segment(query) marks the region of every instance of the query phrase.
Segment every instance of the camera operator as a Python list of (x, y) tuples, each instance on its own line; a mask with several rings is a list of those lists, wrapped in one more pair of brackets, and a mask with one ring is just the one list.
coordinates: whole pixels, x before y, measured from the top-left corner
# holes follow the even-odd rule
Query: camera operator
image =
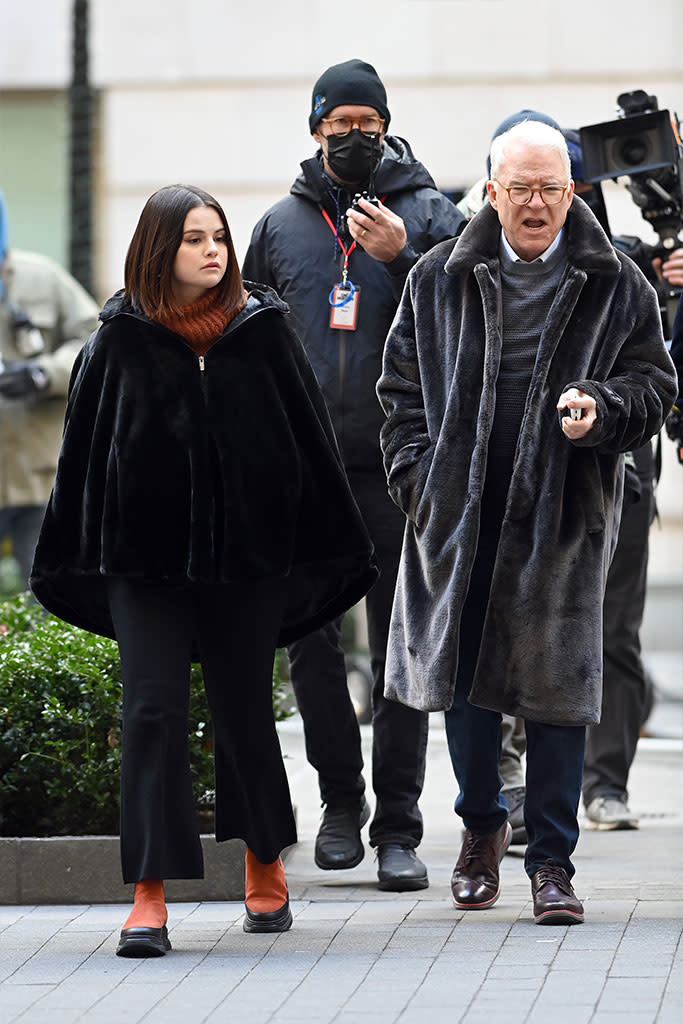
[(679, 463), (683, 465), (683, 299), (680, 299), (673, 325), (670, 354), (677, 372), (679, 389), (676, 402), (665, 424), (668, 435), (675, 444)]
[[(603, 692), (600, 724), (588, 728), (582, 794), (587, 817), (593, 826), (601, 830), (638, 828), (638, 818), (628, 807), (628, 779), (641, 728), (646, 718), (651, 699), (651, 687), (641, 657), (640, 633), (646, 597), (649, 529), (656, 512), (655, 496), (656, 464), (652, 444), (648, 444), (627, 454), (624, 496), (617, 546), (609, 569), (603, 608)], [(600, 182), (585, 182), (581, 137), (577, 131), (565, 129), (576, 192), (589, 206), (616, 247), (630, 256), (654, 286), (663, 281), (673, 288), (683, 285), (683, 248), (675, 248), (665, 260), (657, 255), (659, 248), (633, 236), (615, 236), (611, 232)], [(666, 304), (661, 305), (663, 328), (667, 334)]]
[(9, 538), (23, 579), (27, 582), (45, 507), (52, 487), (60, 445), (68, 384), (74, 359), (84, 341), (97, 325), (99, 307), (73, 278), (48, 257), (35, 253), (8, 249), (8, 227), (6, 205), (0, 192), (0, 539)]
[(582, 154), (584, 189), (588, 195), (597, 195), (602, 203), (600, 181), (625, 179), (626, 187), (644, 219), (658, 235), (659, 246), (650, 246), (633, 237), (616, 238), (615, 244), (629, 254), (652, 281), (652, 269), (657, 276), (653, 282), (658, 291), (665, 337), (670, 337), (683, 283), (683, 257), (681, 232), (683, 228), (683, 153), (678, 116), (667, 109), (659, 110), (657, 97), (640, 88), (619, 94), (616, 101), (621, 115), (615, 120), (584, 126), (575, 137)]

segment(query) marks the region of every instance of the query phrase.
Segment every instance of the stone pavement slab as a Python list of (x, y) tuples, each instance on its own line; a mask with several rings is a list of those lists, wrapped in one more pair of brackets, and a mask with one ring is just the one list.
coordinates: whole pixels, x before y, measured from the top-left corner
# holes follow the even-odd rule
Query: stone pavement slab
[[(447, 885), (460, 842), (460, 827), (451, 809), (455, 793), (443, 728), (433, 715), (424, 798), (425, 837), (419, 852), (429, 868), (430, 888), (416, 893), (381, 893), (376, 887), (376, 863), (370, 850), (359, 867), (347, 872), (322, 872), (313, 864), (313, 844), (320, 813), (315, 780), (305, 758), (300, 722), (296, 718), (280, 726), (301, 840), (287, 855), (287, 871), (295, 923), (291, 931), (278, 936), (244, 934), (241, 902), (172, 902), (169, 923), (173, 952), (160, 960), (138, 961), (115, 958), (114, 952), (124, 913), (120, 905), (0, 906), (0, 1024), (144, 1022), (148, 1024), (184, 1024), (230, 1022), (254, 1024), (473, 1024), (503, 1020), (508, 1024), (679, 1024), (683, 1017), (683, 880), (679, 867), (683, 850), (683, 745), (680, 740), (641, 740), (632, 775), (631, 806), (641, 817), (641, 829), (630, 832), (598, 832), (584, 827), (575, 856), (577, 893), (585, 900), (586, 920), (583, 926), (538, 928), (533, 921), (529, 887), (520, 850), (505, 857), (501, 870), (502, 898), (489, 912), (469, 913), (454, 910)], [(369, 762), (370, 729), (363, 727), (364, 749)]]

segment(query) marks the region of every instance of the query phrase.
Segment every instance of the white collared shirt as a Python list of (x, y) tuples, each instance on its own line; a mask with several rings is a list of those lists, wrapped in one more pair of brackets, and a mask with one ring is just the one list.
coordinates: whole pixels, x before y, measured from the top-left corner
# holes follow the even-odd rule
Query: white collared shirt
[(542, 254), (531, 261), (525, 261), (514, 251), (506, 237), (503, 229), (501, 232), (501, 242), (507, 254), (512, 261), (526, 263), (545, 262), (554, 253), (560, 244), (564, 233), (564, 227), (562, 227), (555, 238)]

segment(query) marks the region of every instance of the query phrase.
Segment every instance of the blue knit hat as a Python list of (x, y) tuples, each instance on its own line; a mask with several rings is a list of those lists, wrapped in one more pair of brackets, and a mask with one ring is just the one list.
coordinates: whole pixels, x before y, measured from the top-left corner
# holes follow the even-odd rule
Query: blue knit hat
[[(525, 108), (505, 118), (498, 126), (492, 136), (491, 143), (496, 138), (509, 130), (516, 125), (525, 121), (535, 121), (547, 124), (559, 131), (561, 131), (560, 125), (550, 116), (539, 111), (529, 109)], [(487, 169), (487, 174), (490, 178), (491, 165), (490, 162), (490, 155), (487, 155), (486, 165)]]
[(563, 132), (569, 153), (571, 165), (571, 177), (576, 181), (584, 181), (584, 176), (582, 150), (579, 132), (573, 129), (565, 129)]

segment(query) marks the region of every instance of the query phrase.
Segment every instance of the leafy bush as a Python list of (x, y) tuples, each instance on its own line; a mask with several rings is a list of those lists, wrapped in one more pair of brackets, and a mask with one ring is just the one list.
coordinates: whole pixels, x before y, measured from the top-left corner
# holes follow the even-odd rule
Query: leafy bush
[[(119, 825), (119, 774), (121, 750), (121, 672), (117, 644), (69, 625), (38, 607), (28, 593), (0, 603), (0, 835), (23, 836), (117, 834)], [(210, 825), (214, 787), (211, 725), (200, 667), (194, 664), (191, 672), (189, 733), (193, 784), (197, 806)], [(289, 714), (276, 658), (273, 681), (274, 712), (278, 721)]]

